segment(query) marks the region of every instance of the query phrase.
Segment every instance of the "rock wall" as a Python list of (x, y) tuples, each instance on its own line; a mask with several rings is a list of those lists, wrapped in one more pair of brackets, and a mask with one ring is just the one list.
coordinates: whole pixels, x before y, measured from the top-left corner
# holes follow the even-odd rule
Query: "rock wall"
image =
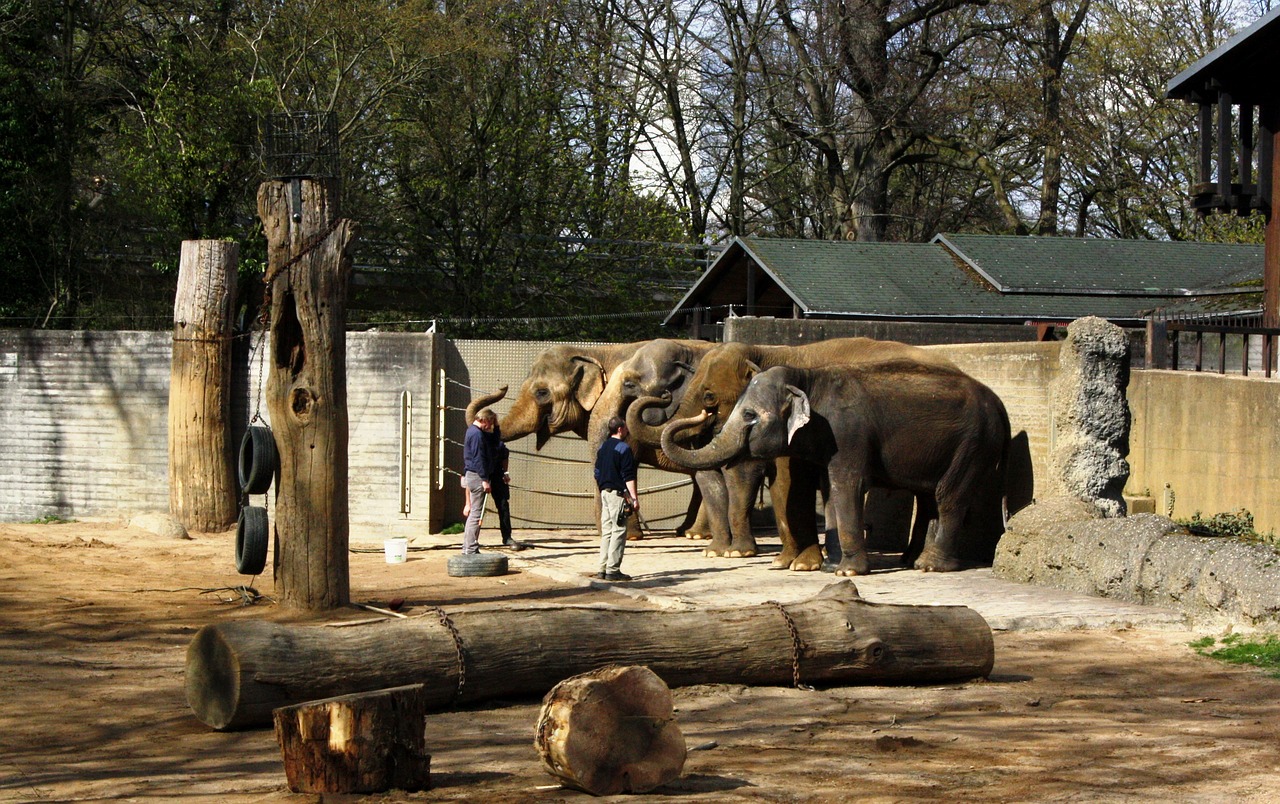
[(996, 551), (992, 573), (1006, 579), (1180, 610), (1196, 623), (1211, 625), (1229, 624), (1273, 629), (1280, 624), (1280, 552), (1267, 545), (1248, 544), (1228, 538), (1195, 536), (1163, 515), (1143, 514), (1119, 518), (1101, 518), (1095, 507), (1083, 501), (1060, 498), (1039, 502), (1011, 518)]

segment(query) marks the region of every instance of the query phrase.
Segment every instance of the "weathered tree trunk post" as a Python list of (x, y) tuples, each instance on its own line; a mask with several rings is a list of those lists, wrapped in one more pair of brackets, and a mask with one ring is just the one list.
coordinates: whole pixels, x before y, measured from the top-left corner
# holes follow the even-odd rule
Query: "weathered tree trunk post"
[(224, 530), (236, 521), (236, 492), (229, 432), (231, 368), (230, 352), (233, 304), (236, 295), (239, 248), (235, 241), (189, 240), (181, 243), (178, 285), (174, 308), (174, 325), (168, 419), (170, 513), (188, 529), (203, 532)]
[(266, 181), (258, 189), (258, 208), (268, 242), (268, 267), (265, 279), (270, 289), (270, 365), (268, 369), (267, 399), (279, 460), (274, 530), (274, 568), (276, 593), (285, 604), (310, 610), (332, 609), (349, 603), (348, 438), (345, 361), (345, 318), (352, 247), (358, 226), (340, 217), (337, 179), (297, 179), (301, 194), (291, 192), (291, 180)]

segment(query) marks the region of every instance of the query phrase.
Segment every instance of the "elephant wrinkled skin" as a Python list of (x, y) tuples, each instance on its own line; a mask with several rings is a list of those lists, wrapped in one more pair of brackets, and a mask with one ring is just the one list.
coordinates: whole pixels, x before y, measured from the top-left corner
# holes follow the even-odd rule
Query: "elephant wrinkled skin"
[(830, 483), (830, 502), (843, 554), (836, 571), (838, 575), (862, 575), (870, 572), (863, 527), (865, 494), (872, 485), (905, 489), (935, 502), (938, 521), (936, 532), (915, 563), (917, 569), (936, 571), (961, 569), (957, 539), (968, 508), (984, 497), (984, 487), (994, 479), (1002, 489), (1010, 435), (1009, 421), (1002, 402), (990, 389), (957, 369), (903, 359), (859, 365), (810, 369), (777, 366), (755, 375), (711, 443), (700, 449), (685, 449), (676, 440), (681, 431), (702, 425), (710, 414), (671, 421), (662, 433), (662, 448), (674, 462), (702, 471), (745, 458), (770, 459), (785, 456), (793, 460), (793, 480), (812, 490), (814, 475), (825, 467)]

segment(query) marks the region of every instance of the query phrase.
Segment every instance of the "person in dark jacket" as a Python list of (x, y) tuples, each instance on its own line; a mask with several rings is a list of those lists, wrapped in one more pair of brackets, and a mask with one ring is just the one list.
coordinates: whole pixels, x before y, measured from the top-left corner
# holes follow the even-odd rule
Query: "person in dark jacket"
[(633, 452), (625, 440), (628, 430), (624, 419), (615, 415), (607, 424), (609, 436), (597, 451), (594, 468), (594, 475), (601, 499), (601, 526), (600, 571), (594, 578), (610, 581), (628, 581), (632, 578), (619, 571), (626, 543), (626, 518), (622, 515), (624, 502), (629, 502), (632, 510), (639, 511), (637, 484), (637, 465)]
[(462, 548), (462, 554), (475, 554), (479, 552), (479, 531), (487, 497), (492, 489), (492, 479), (502, 473), (497, 446), (502, 442), (490, 437), (497, 424), (497, 415), (487, 407), (478, 413), (473, 423), (468, 427), (464, 439), (464, 450), (463, 485), (468, 491), (468, 508)]

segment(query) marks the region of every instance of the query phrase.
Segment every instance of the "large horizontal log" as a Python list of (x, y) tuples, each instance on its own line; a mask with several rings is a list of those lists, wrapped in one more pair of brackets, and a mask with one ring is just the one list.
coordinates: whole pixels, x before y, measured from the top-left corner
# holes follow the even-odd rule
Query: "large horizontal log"
[(543, 695), (561, 680), (610, 664), (648, 666), (670, 686), (727, 682), (755, 685), (790, 685), (797, 680), (809, 684), (933, 682), (986, 676), (994, 664), (994, 642), (987, 621), (968, 607), (883, 605), (864, 602), (850, 580), (831, 585), (812, 599), (784, 606), (773, 604), (679, 612), (590, 607), (493, 607), (461, 609), (445, 617), (402, 620), (345, 629), (245, 621), (205, 626), (192, 639), (186, 660), (187, 701), (198, 718), (215, 729), (225, 729), (270, 724), (272, 709), (305, 701), (410, 684), (424, 684), (423, 697), (429, 711), (494, 698)]

